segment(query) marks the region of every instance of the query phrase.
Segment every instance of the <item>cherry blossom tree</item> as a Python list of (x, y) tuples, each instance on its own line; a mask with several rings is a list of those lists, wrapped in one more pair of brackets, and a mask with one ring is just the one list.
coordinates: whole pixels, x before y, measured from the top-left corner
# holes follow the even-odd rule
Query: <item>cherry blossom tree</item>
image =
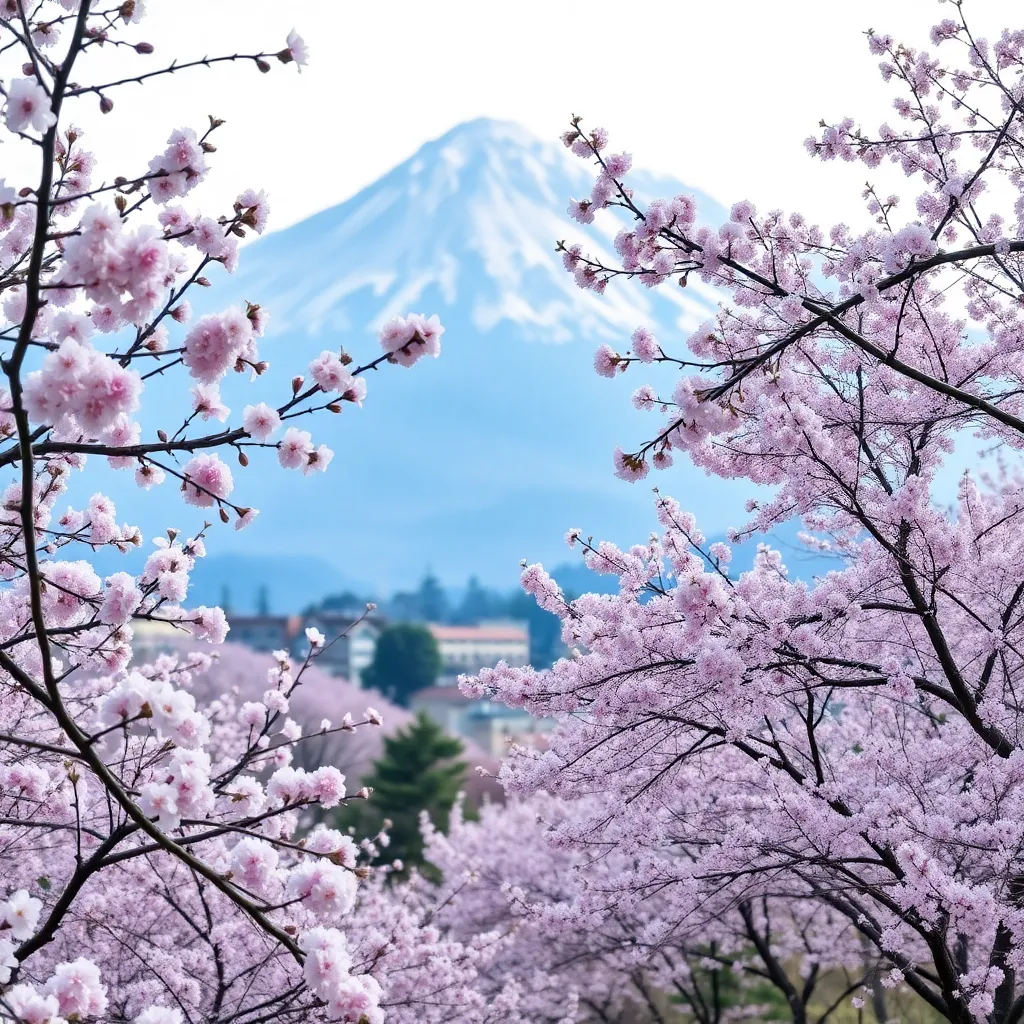
[(635, 852), (628, 847), (580, 842), (572, 831), (580, 818), (607, 816), (608, 802), (596, 795), (567, 800), (541, 792), (502, 804), (485, 803), (477, 820), (466, 820), (457, 807), (447, 835), (425, 822), (426, 856), (444, 877), (433, 900), (437, 919), (456, 940), (492, 933), (501, 943), (501, 953), (484, 963), (473, 983), (473, 991), (509, 999), (514, 990), (516, 1009), (530, 1021), (562, 1021), (570, 1009), (578, 1019), (612, 1023), (639, 1018), (665, 1024), (683, 1019), (703, 1024), (774, 1019), (788, 1006), (796, 1017), (824, 1022), (847, 1010), (851, 995), (867, 989), (879, 1007), (886, 1004), (880, 960), (866, 951), (856, 928), (841, 915), (810, 901), (750, 899), (686, 932), (671, 928), (677, 905), (672, 894), (653, 887), (639, 899), (621, 888), (635, 868)]
[[(569, 205), (577, 221), (624, 215), (612, 262), (563, 243), (564, 262), (581, 287), (601, 292), (623, 278), (668, 288), (698, 281), (722, 295), (718, 315), (678, 344), (640, 327), (622, 352), (603, 346), (594, 359), (598, 374), (661, 373), (634, 393), (634, 403), (663, 417), (649, 441), (614, 454), (617, 475), (636, 481), (682, 457), (705, 473), (751, 483), (750, 521), (729, 538), (734, 542), (799, 517), (811, 543), (835, 555), (837, 569), (812, 582), (792, 577), (778, 552), (762, 547), (751, 572), (730, 572), (731, 544), (710, 543), (678, 501), (656, 494), (660, 533), (627, 550), (568, 534), (592, 569), (619, 577), (619, 594), (567, 600), (540, 566), (525, 567), (522, 584), (560, 618), (571, 656), (543, 673), (501, 666), (465, 683), (467, 691), (562, 718), (548, 750), (515, 750), (502, 771), (511, 792), (548, 791), (579, 809), (554, 829), (554, 841), (591, 857), (628, 854), (616, 873), (593, 877), (562, 914), (567, 932), (614, 919), (620, 907), (657, 899), (663, 909), (637, 940), (650, 956), (698, 940), (721, 922), (767, 909), (779, 925), (765, 952), (800, 957), (803, 978), (828, 965), (828, 946), (801, 943), (800, 920), (841, 922), (855, 934), (850, 956), (883, 966), (883, 985), (908, 987), (946, 1020), (1006, 1024), (1024, 1019), (1024, 559), (1022, 544), (1024, 416), (1024, 31), (1005, 31), (994, 42), (977, 38), (955, 2), (925, 51), (870, 32), (867, 41), (894, 93), (896, 121), (871, 133), (847, 117), (806, 142), (813, 158), (859, 162), (875, 179), (903, 179), (903, 194), (868, 183), (864, 224), (818, 227), (803, 216), (737, 202), (725, 224), (704, 223), (688, 195), (640, 203), (629, 186), (630, 156), (609, 151), (607, 134), (574, 118), (564, 144), (597, 168), (593, 192)], [(955, 482), (966, 453), (988, 452), (988, 469), (974, 463)], [(794, 1021), (813, 1019), (799, 999), (789, 999)], [(861, 1007), (873, 994), (855, 989), (849, 996)]]
[[(429, 923), (430, 909), (387, 897), (370, 866), (387, 837), (360, 839), (309, 824), (307, 811), (357, 799), (336, 767), (291, 764), (307, 737), (289, 714), (292, 697), (329, 638), (308, 630), (309, 655), (297, 665), (282, 651), (262, 665), (266, 681), (257, 699), (198, 702), (191, 688), (209, 666), (210, 654), (195, 653), (138, 664), (132, 658), (133, 622), (161, 622), (212, 645), (222, 642), (228, 627), (221, 609), (186, 605), (189, 573), (223, 524), (247, 528), (258, 513), (239, 497), (250, 458), (266, 458), (304, 474), (327, 470), (333, 453), (302, 427), (312, 416), (363, 403), (367, 370), (383, 363), (409, 367), (424, 355), (438, 356), (443, 329), (436, 319), (413, 314), (391, 321), (379, 336), (383, 352), (361, 364), (343, 351), (326, 351), (295, 376), (277, 404), (252, 403), (230, 422), (218, 385), (231, 372), (257, 379), (269, 368), (259, 349), (268, 313), (255, 302), (192, 319), (190, 297), (215, 263), (232, 272), (242, 238), (264, 231), (269, 209), (264, 193), (248, 189), (221, 215), (201, 215), (189, 198), (207, 176), (219, 121), (171, 130), (165, 150), (131, 168), (106, 168), (68, 119), (87, 102), (114, 118), (117, 93), (226, 60), (265, 71), (307, 61), (306, 45), (294, 31), (278, 50), (153, 64), (154, 46), (138, 36), (144, 0), (4, 0), (0, 6), (0, 88), (6, 144), (31, 153), (37, 167), (32, 181), (0, 184), (0, 366), (6, 379), (0, 398), (0, 466), (6, 474), (0, 518), (0, 959), (0, 1020), (43, 1022), (90, 1019), (158, 1024), (330, 1020), (379, 1022), (393, 1003), (395, 1020), (429, 1020), (446, 1001), (466, 1003), (466, 985), (483, 950), (449, 943)], [(138, 528), (118, 523), (114, 503), (98, 492), (82, 507), (58, 508), (74, 477), (104, 458), (172, 508), (174, 486), (185, 504), (211, 510), (212, 523), (188, 538), (172, 526), (155, 540), (141, 572), (117, 571), (102, 580), (93, 565), (96, 552), (128, 553), (146, 543)], [(156, 377), (180, 408), (180, 421), (146, 434), (134, 417)], [(321, 739), (381, 725), (372, 707), (357, 721), (347, 714), (314, 730)], [(109, 78), (110, 53), (129, 53), (140, 69)], [(416, 1006), (416, 990), (428, 992), (429, 1009)], [(241, 466), (237, 487), (227, 456)]]

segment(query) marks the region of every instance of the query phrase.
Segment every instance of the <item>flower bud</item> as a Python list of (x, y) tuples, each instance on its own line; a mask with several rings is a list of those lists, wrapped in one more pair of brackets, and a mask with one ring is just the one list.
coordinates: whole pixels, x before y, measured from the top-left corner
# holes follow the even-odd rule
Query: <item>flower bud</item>
[(142, 54), (151, 54), (155, 51), (153, 45), (147, 42), (140, 42), (135, 45), (136, 52)]
[(113, 102), (108, 96), (102, 96), (100, 100), (100, 111), (105, 114), (110, 112), (113, 108)]

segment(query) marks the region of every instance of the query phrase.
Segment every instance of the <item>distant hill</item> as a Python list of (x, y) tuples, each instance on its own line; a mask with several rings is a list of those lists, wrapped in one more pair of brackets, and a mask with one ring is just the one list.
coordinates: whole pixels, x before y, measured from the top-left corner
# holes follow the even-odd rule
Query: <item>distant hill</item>
[(273, 613), (290, 613), (297, 612), (329, 595), (345, 590), (366, 591), (366, 586), (343, 576), (329, 559), (309, 555), (240, 553), (214, 554), (198, 562), (192, 575), (189, 598), (193, 604), (220, 604), (226, 596), (229, 607), (238, 612), (255, 612), (265, 599), (267, 609)]

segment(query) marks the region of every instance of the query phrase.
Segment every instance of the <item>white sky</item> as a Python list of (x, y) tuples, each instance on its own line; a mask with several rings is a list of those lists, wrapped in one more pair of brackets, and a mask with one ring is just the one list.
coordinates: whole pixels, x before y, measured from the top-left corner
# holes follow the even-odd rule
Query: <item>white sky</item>
[[(848, 113), (872, 128), (894, 115), (862, 33), (868, 26), (926, 46), (928, 26), (953, 11), (938, 0), (681, 0), (634, 3), (566, 0), (365, 0), (149, 0), (149, 15), (131, 34), (157, 46), (155, 56), (129, 58), (131, 67), (153, 68), (158, 60), (282, 46), (292, 26), (305, 37), (313, 55), (303, 74), (276, 63), (271, 74), (261, 75), (250, 65), (195, 70), (112, 92), (116, 114), (101, 118), (91, 96), (73, 114), (103, 158), (106, 177), (138, 166), (160, 149), (171, 127), (203, 124), (209, 112), (229, 122), (218, 132), (215, 174), (199, 199), (211, 214), (245, 186), (266, 187), (272, 202), (272, 227), (279, 228), (347, 198), (432, 138), (461, 121), (483, 115), (518, 121), (543, 137), (556, 138), (574, 111), (611, 131), (613, 148), (631, 151), (638, 166), (671, 174), (727, 203), (749, 197), (760, 205), (798, 209), (827, 222), (856, 217), (866, 169), (855, 165), (825, 167), (805, 156), (801, 143), (822, 118), (837, 120)], [(989, 36), (1024, 19), (1010, 0), (967, 0), (976, 33)], [(3, 155), (7, 178), (20, 161), (11, 151)]]

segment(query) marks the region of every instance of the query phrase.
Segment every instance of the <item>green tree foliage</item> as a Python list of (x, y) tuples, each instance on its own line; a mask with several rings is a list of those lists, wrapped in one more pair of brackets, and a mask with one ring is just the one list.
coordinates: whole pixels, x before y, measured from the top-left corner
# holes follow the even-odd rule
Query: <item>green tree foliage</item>
[(364, 613), (368, 598), (350, 590), (326, 597), (317, 604), (310, 606), (305, 610), (305, 614), (311, 614), (318, 611), (345, 614), (349, 614), (355, 619)]
[(396, 623), (385, 628), (378, 639), (372, 663), (363, 671), (362, 680), (364, 685), (378, 690), (396, 703), (407, 706), (412, 694), (434, 684), (441, 669), (441, 657), (436, 640), (426, 626), (414, 623)]
[(467, 764), (459, 759), (464, 749), (460, 741), (446, 733), (422, 712), (411, 723), (385, 740), (383, 753), (364, 782), (374, 790), (368, 802), (351, 804), (341, 812), (340, 823), (372, 835), (389, 820), (388, 832), (390, 844), (384, 854), (387, 859), (401, 859), (406, 871), (414, 865), (430, 874), (434, 869), (423, 860), (423, 844), (420, 828), (420, 813), (425, 810), (439, 830), (447, 831), (450, 812), (466, 778)]

